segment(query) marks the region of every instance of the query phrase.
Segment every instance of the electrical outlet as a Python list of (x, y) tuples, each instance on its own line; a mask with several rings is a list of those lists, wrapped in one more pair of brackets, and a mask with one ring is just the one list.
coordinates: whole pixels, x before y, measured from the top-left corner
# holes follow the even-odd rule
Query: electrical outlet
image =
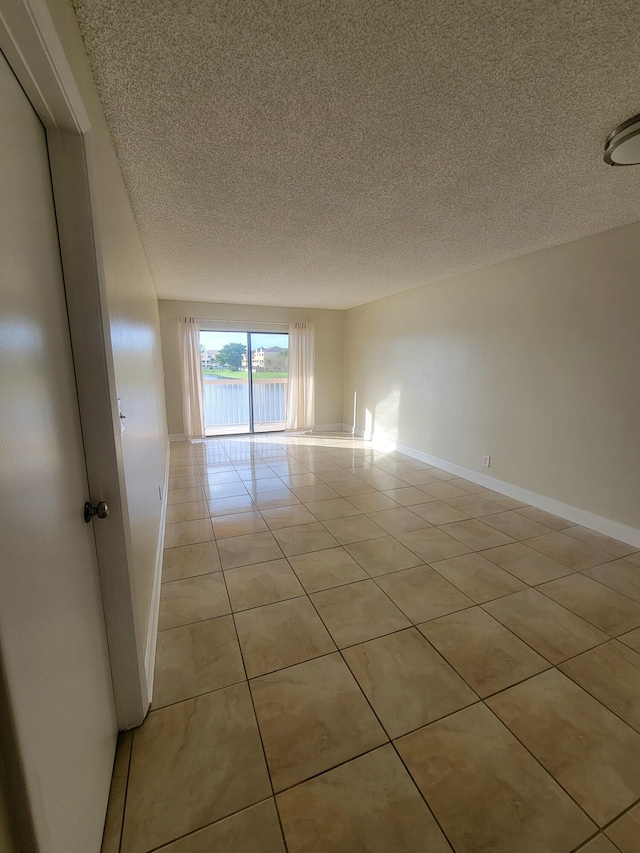
[(490, 467), (491, 463), (491, 456), (489, 455), (483, 455), (482, 462), (483, 466), (486, 467)]

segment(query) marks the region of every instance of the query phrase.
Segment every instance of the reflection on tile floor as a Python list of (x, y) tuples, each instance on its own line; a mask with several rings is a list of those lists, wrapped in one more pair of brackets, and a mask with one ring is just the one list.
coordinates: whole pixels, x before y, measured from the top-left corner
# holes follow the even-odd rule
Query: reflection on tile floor
[(153, 705), (143, 727), (120, 737), (102, 853), (208, 853), (215, 850), (243, 853), (447, 853), (640, 853), (640, 551), (396, 452), (385, 454), (348, 435), (278, 436), (221, 438), (172, 445), (162, 590)]

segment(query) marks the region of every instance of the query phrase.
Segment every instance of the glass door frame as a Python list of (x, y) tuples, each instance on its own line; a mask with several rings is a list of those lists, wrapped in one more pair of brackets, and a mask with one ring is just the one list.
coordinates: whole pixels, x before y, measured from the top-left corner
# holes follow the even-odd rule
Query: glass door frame
[(233, 433), (222, 433), (219, 437), (242, 435), (260, 435), (274, 433), (284, 432), (286, 429), (257, 432), (255, 431), (254, 414), (253, 378), (251, 337), (253, 334), (260, 335), (268, 335), (273, 334), (289, 336), (288, 332), (258, 331), (206, 328), (200, 327), (200, 332), (221, 333), (240, 336), (246, 335), (247, 341), (246, 350), (248, 381), (249, 405), (249, 432)]

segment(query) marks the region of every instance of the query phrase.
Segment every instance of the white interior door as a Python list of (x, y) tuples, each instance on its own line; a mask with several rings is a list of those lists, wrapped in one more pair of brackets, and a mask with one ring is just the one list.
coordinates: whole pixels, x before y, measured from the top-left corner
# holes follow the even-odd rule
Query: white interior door
[(99, 853), (117, 732), (102, 602), (92, 524), (108, 524), (108, 519), (85, 524), (82, 510), (88, 491), (66, 307), (44, 129), (3, 57), (0, 53), (0, 539), (2, 546), (0, 581), (0, 652), (29, 806), (40, 853)]

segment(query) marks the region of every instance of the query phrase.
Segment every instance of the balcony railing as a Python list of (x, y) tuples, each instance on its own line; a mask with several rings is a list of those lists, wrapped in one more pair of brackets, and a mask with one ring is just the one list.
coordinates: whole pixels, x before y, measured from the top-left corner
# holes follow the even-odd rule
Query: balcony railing
[[(248, 431), (250, 420), (248, 380), (228, 380), (211, 378), (204, 376), (204, 408), (205, 428), (208, 435), (245, 431)], [(253, 377), (253, 404), (254, 426), (257, 431), (284, 429), (286, 415), (287, 379), (261, 379)]]

